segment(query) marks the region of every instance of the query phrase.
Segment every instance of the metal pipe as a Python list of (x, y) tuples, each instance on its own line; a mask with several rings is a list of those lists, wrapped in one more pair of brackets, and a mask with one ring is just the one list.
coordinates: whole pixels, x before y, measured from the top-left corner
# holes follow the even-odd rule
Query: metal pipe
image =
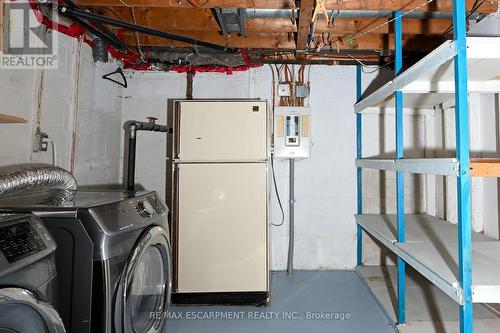
[(18, 165), (0, 168), (0, 197), (10, 194), (13, 194), (30, 190), (36, 188), (48, 188), (73, 191), (77, 189), (77, 182), (71, 173), (62, 168), (51, 165), (39, 164), (28, 164), (24, 165)]
[(289, 159), (289, 241), (287, 271), (290, 277), (293, 273), (293, 268), (294, 246), (294, 165), (295, 159)]
[(136, 129), (134, 124), (129, 127), (128, 149), (127, 164), (127, 190), (134, 191), (135, 187), (135, 172), (136, 150)]
[(169, 133), (169, 128), (164, 125), (159, 125), (155, 123), (156, 119), (157, 118), (149, 117), (148, 116), (149, 122), (141, 122), (132, 120), (125, 122), (124, 126), (128, 133), (128, 145), (127, 168), (127, 190), (131, 191), (135, 191), (135, 172), (136, 150), (136, 143), (137, 131), (149, 131)]
[(99, 23), (111, 25), (125, 29), (172, 40), (183, 42), (195, 45), (204, 46), (210, 48), (222, 50), (233, 53), (236, 52), (236, 49), (223, 46), (174, 34), (131, 23), (88, 12), (77, 8), (73, 8), (64, 6), (59, 6), (59, 12), (64, 16), (73, 16), (85, 19), (94, 23)]
[[(284, 19), (298, 18), (299, 14), (299, 9), (277, 9), (255, 8), (253, 9), (244, 9), (245, 18), (251, 19), (262, 18), (286, 18)], [(328, 10), (328, 16), (335, 18), (388, 18), (392, 16), (393, 11), (365, 10)], [(429, 12), (415, 11), (411, 12), (401, 11), (401, 13), (405, 18), (426, 19), (453, 19), (453, 12)], [(472, 13), (468, 19), (478, 19), (484, 17), (484, 15), (479, 13)]]
[[(127, 45), (117, 37), (115, 33), (103, 25), (99, 23), (95, 24), (95, 27), (91, 25), (77, 17), (71, 16), (70, 18), (82, 26), (87, 30), (91, 32), (103, 39), (107, 40), (114, 45), (120, 50), (128, 50)], [(69, 7), (78, 9), (83, 10), (83, 9), (71, 0), (63, 0)]]
[[(85, 21), (73, 15), (68, 15), (66, 16), (83, 27), (91, 33), (96, 36), (111, 43), (112, 44), (120, 50), (127, 50), (128, 48), (125, 43), (120, 40), (120, 39), (110, 32), (108, 33), (101, 31), (89, 24)], [(94, 37), (93, 40), (95, 39)]]

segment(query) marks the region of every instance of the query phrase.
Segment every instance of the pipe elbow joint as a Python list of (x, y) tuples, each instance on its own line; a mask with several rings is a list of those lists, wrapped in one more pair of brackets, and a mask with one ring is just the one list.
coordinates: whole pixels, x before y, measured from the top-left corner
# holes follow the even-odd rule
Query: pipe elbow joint
[(125, 122), (125, 126), (124, 126), (127, 131), (130, 138), (134, 138), (136, 137), (136, 133), (138, 129), (137, 121), (133, 120), (132, 120)]

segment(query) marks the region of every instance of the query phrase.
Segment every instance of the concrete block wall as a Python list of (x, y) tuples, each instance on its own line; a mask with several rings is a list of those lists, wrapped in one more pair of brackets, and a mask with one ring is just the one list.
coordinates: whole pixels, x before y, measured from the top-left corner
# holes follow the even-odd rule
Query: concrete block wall
[[(299, 269), (352, 269), (355, 265), (355, 243), (356, 177), (354, 161), (356, 155), (355, 138), (355, 118), (352, 107), (355, 100), (355, 67), (342, 67), (314, 66), (311, 71), (311, 84), (312, 130), (313, 145), (310, 159), (296, 161), (296, 233), (295, 266)], [(157, 117), (164, 124), (168, 98), (185, 98), (186, 79), (185, 74), (128, 72), (130, 88), (123, 91), (123, 122), (132, 119), (144, 120), (149, 115)], [(193, 98), (259, 98), (271, 101), (272, 76), (268, 66), (231, 75), (205, 73), (194, 76)], [(160, 133), (140, 133), (137, 149), (137, 182), (146, 188), (156, 190), (163, 196), (165, 192), (165, 138)], [(373, 114), (364, 116), (364, 138), (365, 156), (392, 155), (395, 147), (393, 130), (394, 118), (389, 111), (387, 115)], [(288, 195), (288, 161), (275, 160), (275, 169), (278, 188), (284, 208), (284, 226), (271, 227), (272, 269), (285, 269), (288, 243), (287, 209)], [(387, 202), (385, 211), (390, 212), (394, 211), (395, 186), (392, 175), (367, 174), (365, 176), (365, 212), (379, 212)], [(414, 156), (424, 156), (425, 118), (420, 115), (405, 117), (405, 144)], [(425, 200), (413, 200), (425, 196), (421, 179), (408, 177), (407, 182), (408, 211), (421, 211), (425, 209)], [(364, 237), (365, 256), (367, 264), (390, 263), (380, 249), (368, 237)], [(282, 218), (274, 191), (271, 195), (271, 222), (279, 224)], [(374, 74), (363, 74), (364, 85), (368, 86), (375, 78)], [(385, 199), (380, 199), (381, 185), (385, 188), (383, 194)], [(378, 140), (378, 134), (383, 134), (383, 141)]]
[(121, 184), (120, 171), (122, 150), (120, 144), (123, 134), (122, 121), (122, 102), (121, 98), (122, 88), (115, 83), (102, 79), (103, 75), (113, 71), (117, 68), (117, 64), (113, 62), (109, 63), (94, 63), (90, 47), (85, 46), (82, 50), (80, 73), (80, 78), (78, 108), (76, 123), (77, 138), (76, 145), (75, 175), (81, 179), (80, 183), (84, 185)]
[[(126, 74), (129, 80), (129, 88), (123, 90), (122, 102), (123, 108), (121, 123), (131, 120), (146, 121), (149, 116), (158, 118), (158, 124), (166, 124), (167, 104), (169, 98), (175, 98), (184, 97), (186, 84), (185, 75), (173, 73), (141, 72), (131, 71)], [(136, 183), (146, 189), (157, 191), (161, 197), (165, 199), (166, 167), (166, 135), (163, 133), (140, 131), (137, 137), (136, 172)], [(122, 164), (120, 171), (122, 179), (124, 170), (124, 149), (120, 148)], [(121, 138), (125, 138), (123, 132)]]
[(90, 47), (72, 38), (53, 32), (58, 40), (58, 53), (59, 69), (41, 70), (13, 69), (0, 71), (0, 97), (2, 101), (1, 112), (27, 119), (27, 124), (0, 124), (0, 166), (30, 162), (52, 163), (51, 146), (47, 152), (33, 153), (33, 135), (38, 127), (56, 142), (58, 154), (56, 164), (73, 172), (80, 185), (117, 183), (119, 179), (121, 125), (121, 103), (119, 87), (100, 78), (103, 72), (108, 72), (116, 68), (116, 64), (95, 64), (92, 59)]

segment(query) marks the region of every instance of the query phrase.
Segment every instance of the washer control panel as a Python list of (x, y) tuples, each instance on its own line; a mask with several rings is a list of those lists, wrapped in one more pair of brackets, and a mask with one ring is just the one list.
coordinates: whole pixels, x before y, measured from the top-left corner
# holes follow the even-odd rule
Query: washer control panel
[(36, 260), (54, 251), (56, 246), (52, 238), (49, 234), (47, 230), (38, 217), (30, 214), (0, 214), (0, 269), (6, 265), (8, 265), (10, 269), (14, 269), (18, 261), (23, 261)]
[(0, 228), (0, 249), (9, 263), (11, 263), (28, 256), (41, 251), (47, 248), (42, 238), (35, 229), (28, 221), (19, 223)]

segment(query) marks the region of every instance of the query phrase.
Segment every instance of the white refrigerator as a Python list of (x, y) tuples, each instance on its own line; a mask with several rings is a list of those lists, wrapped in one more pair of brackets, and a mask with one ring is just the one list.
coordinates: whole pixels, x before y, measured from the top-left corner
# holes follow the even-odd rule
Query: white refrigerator
[(267, 102), (258, 100), (176, 100), (169, 118), (173, 125), (172, 144), (169, 148), (172, 171), (172, 221), (174, 249), (174, 289), (179, 303), (236, 303), (245, 301), (261, 303), (268, 301), (269, 281), (268, 240), (268, 206), (269, 182), (268, 171), (270, 130)]

